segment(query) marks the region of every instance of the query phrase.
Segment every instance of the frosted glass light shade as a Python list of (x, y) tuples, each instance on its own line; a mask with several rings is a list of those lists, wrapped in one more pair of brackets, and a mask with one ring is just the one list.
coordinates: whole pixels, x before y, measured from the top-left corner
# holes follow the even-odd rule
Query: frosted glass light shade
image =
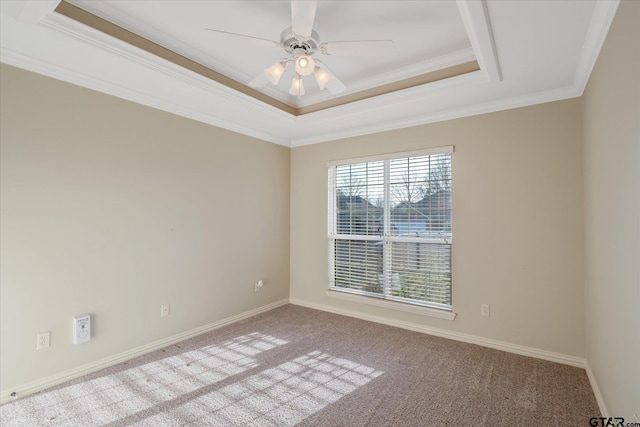
[(285, 65), (279, 61), (264, 70), (264, 73), (267, 78), (272, 84), (277, 85), (281, 77), (285, 70)]
[(319, 67), (316, 67), (314, 74), (320, 90), (323, 90), (327, 84), (328, 83), (333, 79), (336, 77), (327, 71)]
[(310, 75), (314, 71), (315, 65), (315, 61), (310, 57), (306, 55), (302, 55), (296, 59), (295, 66), (296, 71), (299, 75), (306, 76)]
[(290, 89), (289, 92), (291, 95), (294, 95), (299, 97), (305, 94), (305, 92), (302, 80), (300, 77), (296, 75), (292, 80), (292, 84)]

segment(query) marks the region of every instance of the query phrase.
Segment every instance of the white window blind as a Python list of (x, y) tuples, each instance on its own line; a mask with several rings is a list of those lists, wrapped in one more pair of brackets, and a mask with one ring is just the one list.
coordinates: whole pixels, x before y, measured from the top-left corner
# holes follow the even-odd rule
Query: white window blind
[(451, 295), (452, 274), (451, 261), (452, 234), (451, 213), (451, 154), (454, 147), (444, 147), (439, 149), (333, 163), (329, 165), (329, 289), (451, 310), (452, 306)]

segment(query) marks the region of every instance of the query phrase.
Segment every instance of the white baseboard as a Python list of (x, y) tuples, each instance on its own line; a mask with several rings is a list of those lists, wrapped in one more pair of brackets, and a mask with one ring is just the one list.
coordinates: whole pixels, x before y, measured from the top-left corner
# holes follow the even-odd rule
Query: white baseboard
[(606, 407), (603, 396), (598, 386), (595, 376), (592, 371), (590, 366), (587, 361), (585, 368), (591, 387), (593, 391), (601, 413), (602, 417), (610, 417), (609, 412)]
[(287, 304), (290, 300), (284, 299), (239, 314), (166, 338), (123, 352), (71, 369), (52, 375), (6, 390), (0, 391), (0, 405), (14, 398), (10, 395), (15, 392), (17, 398), (25, 396), (82, 376), (116, 364), (168, 346), (198, 335), (220, 328)]
[(582, 358), (534, 348), (457, 332), (449, 331), (413, 323), (405, 322), (385, 317), (362, 314), (346, 310), (339, 309), (321, 304), (317, 304), (293, 298), (291, 298), (289, 303), (328, 312), (397, 327), (436, 336), (469, 343), (526, 356), (582, 368), (586, 368), (586, 361)]

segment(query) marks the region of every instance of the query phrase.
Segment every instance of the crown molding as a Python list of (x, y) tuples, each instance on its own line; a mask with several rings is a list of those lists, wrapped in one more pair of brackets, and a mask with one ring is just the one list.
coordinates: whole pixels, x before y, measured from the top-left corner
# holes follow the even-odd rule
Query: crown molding
[(457, 5), (470, 41), (480, 67), (486, 74), (489, 80), (493, 82), (497, 82), (502, 80), (502, 75), (495, 47), (493, 35), (486, 2), (485, 0), (457, 0)]
[[(405, 120), (394, 120), (384, 123), (379, 122), (369, 126), (362, 126), (357, 129), (324, 134), (316, 137), (298, 138), (291, 141), (292, 148), (308, 145), (377, 133), (412, 127), (478, 115), (518, 108), (539, 104), (569, 99), (582, 96), (574, 86), (564, 88), (524, 95), (517, 97), (495, 100), (479, 104), (460, 107), (409, 118)], [(483, 73), (477, 72), (484, 77)], [(406, 97), (412, 98), (411, 94)]]
[(239, 92), (227, 86), (146, 51), (58, 13), (51, 13), (39, 22), (40, 24), (52, 30), (79, 40), (84, 43), (90, 44), (103, 51), (115, 54), (140, 65), (208, 91), (213, 94), (235, 102), (240, 101), (251, 107), (270, 114), (276, 114), (285, 119), (293, 121), (295, 116), (280, 109), (260, 101), (251, 96)]

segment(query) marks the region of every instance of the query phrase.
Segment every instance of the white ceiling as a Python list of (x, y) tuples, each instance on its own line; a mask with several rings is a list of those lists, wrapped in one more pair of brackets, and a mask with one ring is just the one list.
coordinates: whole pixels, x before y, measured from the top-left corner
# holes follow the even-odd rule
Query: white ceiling
[[(302, 115), (298, 117), (55, 12), (59, 0), (0, 1), (0, 60), (5, 63), (286, 146), (296, 146), (579, 96), (583, 91), (618, 5), (618, 0), (492, 1), (469, 0), (447, 1), (319, 1), (314, 27), (322, 41), (391, 39), (396, 44), (396, 54), (391, 57), (362, 58), (323, 56), (322, 60), (346, 85), (350, 93), (476, 59), (482, 70)], [(283, 51), (253, 46), (202, 30), (211, 28), (278, 41), (282, 30), (291, 25), (289, 1), (75, 1), (71, 3), (246, 85), (267, 66), (283, 56)], [(274, 99), (299, 107), (330, 99), (332, 95), (305, 81), (308, 94), (299, 99), (287, 94), (290, 79), (283, 78), (277, 88), (269, 84), (260, 90)]]
[[(452, 66), (475, 58), (456, 3), (451, 1), (378, 1), (372, 2), (350, 1), (320, 1), (313, 26), (321, 38), (320, 42), (358, 40), (392, 40), (396, 47), (395, 55), (379, 57), (343, 57), (316, 55), (352, 92), (418, 75), (441, 67), (444, 59)], [(266, 68), (287, 55), (282, 49), (257, 46), (240, 39), (202, 30), (208, 28), (248, 35), (278, 42), (282, 31), (291, 25), (290, 1), (132, 1), (110, 2), (72, 0), (73, 4), (246, 85)], [(306, 95), (300, 98), (288, 94), (293, 71), (290, 66), (277, 87), (269, 84), (259, 90), (283, 102), (297, 107), (327, 100), (333, 96), (326, 90), (320, 91), (312, 76), (305, 79)]]

